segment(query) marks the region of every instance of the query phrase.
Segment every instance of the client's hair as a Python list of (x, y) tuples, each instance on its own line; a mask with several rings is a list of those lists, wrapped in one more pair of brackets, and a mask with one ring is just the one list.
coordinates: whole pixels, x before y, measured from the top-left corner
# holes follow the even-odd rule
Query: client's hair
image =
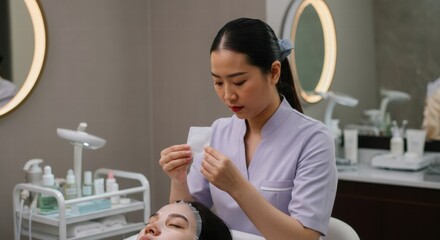
[(202, 220), (202, 229), (198, 240), (232, 240), (232, 236), (228, 227), (221, 218), (220, 218), (214, 213), (209, 209), (202, 204), (197, 202), (188, 202), (199, 211), (200, 216)]

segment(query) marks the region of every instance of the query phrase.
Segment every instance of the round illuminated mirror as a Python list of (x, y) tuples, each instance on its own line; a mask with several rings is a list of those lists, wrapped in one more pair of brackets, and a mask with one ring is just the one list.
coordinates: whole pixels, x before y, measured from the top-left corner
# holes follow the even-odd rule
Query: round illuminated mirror
[(322, 96), (316, 93), (323, 93), (327, 92), (333, 80), (336, 64), (336, 52), (337, 52), (335, 28), (332, 15), (326, 3), (322, 0), (295, 0), (290, 4), (283, 23), (282, 38), (291, 40), (294, 45), (294, 50), (289, 57), (292, 71), (299, 93), (304, 101), (310, 103), (315, 103), (321, 100)]
[[(43, 16), (37, 0), (26, 0), (22, 1), (12, 0), (7, 1), (2, 1), (3, 14), (8, 19), (2, 22), (6, 23), (2, 28), (2, 36), (8, 36), (7, 40), (2, 42), (1, 50), (8, 52), (1, 57), (2, 72), (0, 78), (0, 116), (9, 112), (21, 104), (29, 95), (36, 83), (42, 69), (45, 57), (46, 47), (46, 34)], [(3, 45), (5, 41), (6, 45)]]

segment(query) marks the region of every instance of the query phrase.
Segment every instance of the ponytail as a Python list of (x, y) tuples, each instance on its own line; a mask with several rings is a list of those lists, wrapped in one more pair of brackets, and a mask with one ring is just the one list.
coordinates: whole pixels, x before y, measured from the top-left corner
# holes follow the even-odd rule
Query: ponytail
[(279, 93), (284, 96), (291, 106), (298, 111), (302, 113), (303, 113), (303, 111), (295, 86), (294, 81), (289, 62), (287, 58), (286, 58), (282, 61), (281, 66), (281, 73), (280, 78), (276, 86)]

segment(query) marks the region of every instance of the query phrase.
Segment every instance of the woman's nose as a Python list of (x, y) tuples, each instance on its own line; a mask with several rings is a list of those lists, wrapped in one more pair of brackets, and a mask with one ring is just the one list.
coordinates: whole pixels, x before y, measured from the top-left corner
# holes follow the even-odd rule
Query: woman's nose
[(157, 228), (156, 223), (149, 223), (145, 228), (145, 234), (149, 234), (148, 233), (153, 235), (156, 236), (160, 235), (160, 231), (158, 227)]
[(224, 96), (225, 100), (230, 101), (236, 100), (236, 96), (237, 97), (235, 92), (231, 86), (227, 86), (227, 84), (224, 89)]

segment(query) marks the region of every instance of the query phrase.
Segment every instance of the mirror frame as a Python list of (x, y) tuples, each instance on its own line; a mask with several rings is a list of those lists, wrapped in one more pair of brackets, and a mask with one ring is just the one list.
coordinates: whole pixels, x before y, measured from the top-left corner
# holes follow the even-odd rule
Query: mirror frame
[[(294, 50), (289, 57), (292, 72), (299, 94), (306, 103), (315, 103), (321, 100), (322, 96), (316, 93), (326, 93), (330, 87), (335, 73), (337, 52), (336, 33), (335, 26), (332, 15), (327, 5), (324, 0), (293, 0), (289, 6), (283, 22), (282, 34), (281, 35), (283, 39), (290, 39), (294, 46)], [(313, 92), (306, 92), (301, 85), (296, 64), (295, 49), (295, 39), (300, 17), (304, 10), (310, 4), (316, 11), (319, 17), (323, 29), (324, 45), (324, 56), (323, 67), (320, 78)]]
[(0, 116), (4, 115), (9, 112), (13, 110), (25, 100), (29, 95), (33, 88), (37, 82), (44, 64), (46, 51), (46, 30), (43, 16), (39, 4), (36, 0), (24, 0), (26, 6), (29, 12), (32, 21), (32, 25), (34, 30), (34, 50), (33, 59), (30, 68), (29, 72), (23, 84), (15, 96), (6, 104), (0, 108)]

